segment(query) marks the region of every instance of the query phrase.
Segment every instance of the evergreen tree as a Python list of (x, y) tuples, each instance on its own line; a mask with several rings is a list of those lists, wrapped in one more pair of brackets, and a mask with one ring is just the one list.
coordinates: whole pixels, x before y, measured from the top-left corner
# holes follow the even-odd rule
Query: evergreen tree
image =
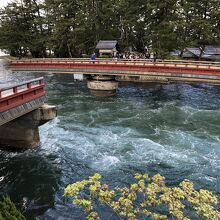
[(0, 203), (0, 220), (25, 220), (25, 217), (17, 210), (15, 205), (14, 204), (10, 199), (9, 197), (5, 197)]
[(12, 56), (26, 56), (29, 52), (34, 57), (46, 57), (48, 52), (53, 51), (56, 57), (78, 57), (85, 53), (89, 54), (94, 50), (96, 45), (99, 40), (118, 40), (122, 50), (131, 45), (135, 51), (144, 52), (145, 48), (162, 58), (166, 57), (172, 49), (180, 49), (182, 52), (185, 47), (199, 47), (203, 48), (207, 45), (220, 45), (220, 0), (202, 0), (198, 2), (197, 0), (89, 0), (13, 0), (13, 2), (0, 10), (0, 48), (9, 50)]

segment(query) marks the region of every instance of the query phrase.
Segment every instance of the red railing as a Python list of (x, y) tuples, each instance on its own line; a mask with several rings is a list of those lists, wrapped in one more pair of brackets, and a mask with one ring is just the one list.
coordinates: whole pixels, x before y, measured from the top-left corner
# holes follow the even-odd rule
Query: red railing
[(35, 79), (9, 86), (1, 88), (0, 86), (0, 113), (4, 112), (8, 110), (16, 107), (41, 97), (45, 96), (45, 92), (44, 87), (45, 85), (42, 77)]
[(73, 70), (73, 72), (79, 70), (85, 70), (83, 71), (89, 70), (111, 71), (124, 71), (140, 73), (141, 76), (143, 72), (171, 73), (182, 74), (190, 74), (213, 75), (220, 76), (220, 62), (216, 62), (192, 61), (158, 60), (155, 62), (151, 60), (109, 60), (97, 59), (94, 64), (93, 61), (86, 59), (27, 59), (25, 60), (19, 60), (11, 62), (10, 67), (15, 70), (23, 69), (27, 68), (34, 70), (34, 69), (43, 71), (43, 70), (47, 71), (55, 69), (60, 70)]
[(210, 63), (199, 61), (193, 61), (187, 62), (181, 61), (159, 60), (155, 62), (151, 60), (103, 60), (97, 59), (94, 64), (93, 61), (84, 59), (30, 59), (28, 60), (20, 60), (11, 62), (10, 66), (13, 70), (17, 71), (21, 70), (22, 71), (46, 71), (69, 72), (74, 72), (81, 71), (85, 74), (93, 74), (97, 71), (97, 74), (114, 74), (110, 72), (115, 70), (114, 75), (122, 75), (126, 74), (139, 75), (143, 75), (149, 73), (170, 73), (174, 75), (181, 74), (192, 74), (199, 75), (220, 76), (220, 62)]
[[(113, 64), (111, 63), (117, 64), (138, 65), (136, 64), (149, 65), (165, 65), (163, 66), (172, 65), (184, 65), (185, 67), (190, 66), (206, 66), (219, 67), (220, 69), (220, 62), (200, 61), (180, 60), (163, 60), (159, 59), (155, 61), (151, 59), (97, 59), (95, 63), (100, 64)], [(90, 63), (94, 62), (89, 59), (81, 58), (48, 58), (44, 59), (40, 58), (32, 59), (15, 60), (10, 63), (86, 63)]]

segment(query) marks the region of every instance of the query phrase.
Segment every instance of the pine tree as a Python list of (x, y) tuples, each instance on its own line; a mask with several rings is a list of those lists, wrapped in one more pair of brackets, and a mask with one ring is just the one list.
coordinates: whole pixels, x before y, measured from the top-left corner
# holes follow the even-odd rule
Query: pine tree
[(18, 211), (15, 205), (10, 199), (9, 197), (5, 197), (0, 203), (0, 220), (25, 220), (25, 217), (19, 212), (21, 211)]

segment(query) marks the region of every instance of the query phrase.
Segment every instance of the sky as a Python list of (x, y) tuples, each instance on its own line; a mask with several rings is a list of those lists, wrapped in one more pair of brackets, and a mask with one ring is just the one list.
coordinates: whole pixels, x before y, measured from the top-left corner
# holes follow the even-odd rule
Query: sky
[(9, 1), (10, 3), (10, 0), (0, 0), (0, 7), (6, 6)]

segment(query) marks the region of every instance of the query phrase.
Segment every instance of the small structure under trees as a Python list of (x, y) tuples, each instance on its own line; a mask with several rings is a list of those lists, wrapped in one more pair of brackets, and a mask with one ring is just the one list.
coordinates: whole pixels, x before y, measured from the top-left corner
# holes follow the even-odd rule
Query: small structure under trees
[(204, 49), (203, 53), (202, 58), (208, 60), (220, 60), (220, 47), (212, 46), (206, 46)]
[(201, 52), (200, 48), (188, 48), (188, 47), (184, 49), (182, 56), (184, 59), (199, 59)]
[(182, 58), (187, 59), (192, 59), (213, 60), (220, 60), (220, 47), (214, 46), (205, 46), (204, 49), (200, 48), (185, 48), (182, 55)]
[(115, 40), (100, 40), (95, 48), (99, 50), (99, 51), (100, 56), (107, 55), (111, 55), (109, 56), (115, 57), (119, 51), (119, 46), (117, 41)]

